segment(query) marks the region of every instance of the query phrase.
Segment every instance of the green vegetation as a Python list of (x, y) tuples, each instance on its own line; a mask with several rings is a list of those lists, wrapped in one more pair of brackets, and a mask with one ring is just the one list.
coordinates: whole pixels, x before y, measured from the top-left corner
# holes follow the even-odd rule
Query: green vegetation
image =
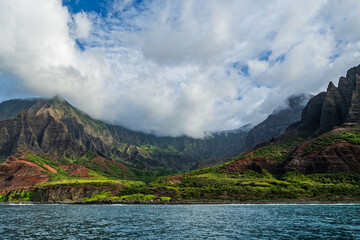
[(95, 137), (99, 138), (106, 143), (112, 143), (112, 137), (110, 132), (108, 128), (104, 123), (100, 121), (94, 120), (84, 113), (68, 104), (63, 100), (55, 98), (52, 103), (54, 109), (61, 119), (66, 119), (76, 121), (84, 127), (86, 132)]
[(105, 176), (108, 178), (117, 179), (121, 178), (130, 177), (134, 178), (133, 173), (129, 170), (116, 165), (112, 162), (109, 161), (105, 163), (99, 162), (92, 162), (93, 157), (88, 153), (87, 155), (82, 157), (78, 159), (74, 159), (73, 162), (75, 164), (81, 165)]
[(82, 201), (89, 202), (96, 201), (102, 199), (109, 198), (111, 196), (111, 192), (101, 192), (103, 193), (92, 195), (94, 196), (89, 197), (85, 197), (81, 199)]
[[(11, 194), (7, 196), (7, 201), (10, 202), (18, 202), (31, 201), (33, 194), (33, 193), (25, 191), (26, 190), (18, 190), (11, 193)], [(4, 202), (5, 201), (5, 197), (4, 196), (1, 198)]]
[(145, 202), (157, 200), (161, 201), (165, 201), (167, 202), (171, 200), (171, 198), (169, 197), (158, 197), (154, 195), (150, 194), (146, 195), (140, 193), (128, 195), (116, 196), (112, 196), (111, 197), (112, 193), (108, 191), (109, 192), (104, 192), (97, 194), (94, 195), (90, 197), (86, 197), (81, 199), (83, 201), (88, 202), (92, 202), (104, 199), (121, 200), (119, 201), (124, 200), (134, 202), (134, 201), (139, 202)]
[(339, 136), (323, 136), (325, 137), (320, 137), (316, 139), (308, 145), (305, 149), (303, 153), (304, 156), (308, 155), (317, 151), (325, 148), (334, 144), (338, 142), (345, 141)]
[(7, 199), (6, 196), (4, 196), (0, 194), (0, 202), (6, 202)]
[[(58, 160), (56, 161), (50, 158), (50, 156), (46, 156), (38, 154), (35, 154), (25, 149), (21, 150), (27, 155), (23, 159), (34, 163), (43, 168), (45, 173), (49, 176), (49, 182), (46, 184), (57, 184), (62, 182), (66, 184), (72, 184), (78, 182), (88, 182), (92, 181), (96, 183), (96, 181), (106, 181), (110, 182), (113, 181), (117, 181), (126, 177), (132, 179), (136, 179), (136, 176), (130, 170), (125, 167), (122, 167), (122, 165), (117, 165), (113, 162), (106, 160), (104, 162), (91, 162), (96, 156), (96, 154), (92, 152), (88, 152), (83, 156), (79, 158), (70, 158), (65, 156), (61, 158), (57, 158)], [(74, 175), (70, 177), (68, 171), (72, 169), (73, 165), (74, 164), (82, 165), (90, 170), (85, 178), (78, 176)], [(56, 170), (56, 172), (45, 171), (50, 167)], [(69, 169), (65, 170), (61, 167), (68, 165)], [(17, 157), (21, 156), (19, 153)]]
[(167, 148), (163, 148), (157, 147), (156, 146), (147, 144), (148, 145), (143, 145), (139, 147), (141, 149), (151, 154), (158, 153), (170, 154), (177, 155), (183, 155), (183, 152), (181, 152), (175, 149), (173, 146), (169, 145), (168, 146)]
[(230, 200), (235, 201), (296, 201), (337, 201), (360, 200), (360, 174), (356, 175), (338, 174), (322, 174), (304, 175), (297, 172), (289, 172), (281, 176), (275, 176), (265, 171), (261, 174), (252, 171), (248, 171), (243, 174), (235, 173), (227, 174), (221, 171), (194, 175), (187, 175), (178, 183), (169, 185), (165, 179), (154, 186), (165, 195), (172, 197), (174, 200), (191, 201), (208, 201), (212, 200), (219, 201), (223, 200), (228, 201)]
[(224, 164), (218, 165), (210, 167), (197, 170), (194, 170), (190, 172), (190, 175), (194, 176), (197, 175), (205, 174), (213, 172), (217, 172), (218, 171), (228, 164), (230, 163), (226, 163)]
[(156, 198), (156, 196), (152, 195), (135, 194), (134, 194), (130, 195), (124, 195), (119, 198), (120, 200), (124, 200), (139, 201), (148, 201), (155, 200)]
[(28, 156), (23, 159), (29, 161), (36, 163), (39, 166), (45, 169), (46, 169), (45, 164), (49, 165), (58, 166), (59, 164), (55, 162), (51, 159), (45, 156), (39, 155), (41, 154), (36, 155), (27, 150), (23, 150), (23, 152), (27, 154), (27, 155)]
[(126, 188), (135, 188), (142, 187), (146, 186), (146, 184), (140, 181), (120, 180), (109, 180), (111, 179), (103, 180), (83, 179), (71, 179), (69, 180), (65, 180), (50, 182), (38, 185), (43, 187), (46, 186), (50, 186), (63, 185), (70, 186), (85, 185), (104, 186), (113, 184), (117, 184), (121, 185)]
[(175, 174), (175, 172), (169, 169), (161, 168), (153, 168), (155, 169), (145, 171), (147, 170), (132, 169), (132, 171), (135, 175), (134, 179), (137, 180), (142, 181), (146, 183), (149, 183), (155, 181), (161, 177), (168, 176)]
[(278, 164), (282, 163), (285, 160), (289, 157), (294, 150), (294, 144), (300, 142), (304, 141), (304, 139), (302, 138), (289, 138), (285, 143), (281, 144), (271, 144), (258, 148), (252, 152), (247, 154), (243, 154), (233, 160), (245, 159), (243, 158), (261, 157), (265, 157), (265, 159), (269, 160), (276, 159)]
[(163, 201), (167, 202), (171, 200), (171, 198), (169, 197), (161, 197), (160, 200)]
[(305, 150), (303, 154), (305, 156), (325, 148), (339, 142), (350, 142), (348, 143), (359, 145), (360, 143), (360, 131), (358, 131), (353, 133), (349, 132), (346, 132), (342, 134), (338, 135), (328, 135), (322, 136), (317, 138), (308, 145)]
[[(104, 162), (100, 161), (92, 161), (97, 155), (94, 153), (89, 151), (84, 155), (79, 158), (72, 158), (65, 156), (60, 158), (56, 161), (47, 156), (33, 153), (25, 149), (21, 149), (27, 156), (23, 159), (25, 160), (33, 162), (46, 170), (46, 165), (49, 166), (57, 171), (56, 173), (46, 172), (50, 178), (50, 182), (69, 182), (80, 181), (82, 178), (75, 176), (69, 177), (68, 172), (60, 167), (60, 165), (69, 165), (71, 170), (71, 164), (77, 164), (85, 167), (91, 170), (87, 175), (93, 180), (108, 180), (129, 179), (137, 181), (141, 181), (148, 183), (154, 181), (160, 177), (169, 176), (175, 173), (174, 171), (164, 168), (155, 168), (151, 170), (143, 170), (127, 168), (122, 164), (105, 160)], [(21, 157), (20, 153), (17, 157)]]
[[(320, 174), (304, 175), (297, 172), (289, 172), (280, 176), (273, 175), (264, 170), (262, 174), (250, 170), (242, 174), (235, 172), (226, 174), (222, 169), (230, 162), (212, 167), (187, 172), (174, 183), (167, 178), (156, 179), (153, 177), (172, 173), (164, 169), (155, 169), (154, 172), (134, 170), (135, 174), (146, 180), (146, 183), (142, 181), (119, 180), (108, 176), (101, 168), (89, 172), (89, 178), (69, 177), (68, 172), (60, 168), (59, 164), (46, 157), (32, 154), (28, 152), (26, 159), (41, 165), (47, 164), (57, 170), (57, 173), (48, 173), (50, 181), (39, 186), (41, 187), (67, 185), (66, 186), (88, 185), (99, 186), (108, 186), (114, 184), (122, 185), (122, 190), (116, 196), (110, 192), (103, 192), (81, 200), (86, 201), (95, 201), (106, 198), (114, 200), (141, 201), (264, 201), (280, 201), (284, 200), (311, 201), (341, 201), (360, 200), (360, 175), (332, 174)], [(251, 153), (241, 155), (233, 160), (254, 156), (263, 156), (267, 158), (286, 159), (280, 156), (288, 156), (293, 146), (300, 139), (292, 139), (283, 144), (274, 144), (262, 147)], [(79, 159), (73, 159), (73, 162), (89, 163), (96, 155), (88, 153)], [(346, 133), (341, 135), (342, 139), (355, 142), (359, 135)], [(7, 201), (15, 201), (19, 199), (26, 201), (27, 196), (19, 197), (19, 192), (12, 196), (8, 196)]]
[[(217, 171), (194, 175), (188, 174), (175, 183), (171, 182), (166, 179), (148, 184), (141, 182), (122, 180), (84, 180), (52, 182), (40, 185), (41, 191), (46, 190), (48, 186), (58, 186), (62, 185), (71, 186), (87, 185), (96, 186), (104, 186), (114, 184), (122, 184), (120, 192), (115, 193), (108, 190), (80, 199), (86, 202), (92, 202), (104, 199), (110, 199), (114, 201), (144, 202), (161, 201), (165, 202), (178, 201), (279, 201), (360, 201), (360, 174), (351, 175), (345, 174), (317, 174), (305, 175), (295, 171), (289, 172), (283, 175), (277, 176), (271, 174), (266, 171), (259, 173), (250, 170), (242, 174), (236, 172), (227, 174), (221, 171)], [(33, 198), (33, 194), (26, 191), (19, 190), (5, 196), (0, 196), (0, 201), (29, 201)]]
[[(317, 174), (305, 175), (295, 171), (289, 172), (282, 175), (273, 175), (264, 170), (260, 173), (249, 170), (242, 174), (235, 172), (226, 173), (223, 169), (229, 164), (240, 159), (256, 157), (263, 157), (267, 160), (280, 164), (288, 158), (302, 143), (307, 139), (293, 138), (274, 142), (241, 155), (224, 164), (198, 170), (194, 170), (178, 176), (171, 176), (175, 172), (164, 168), (157, 168), (147, 171), (128, 168), (119, 163), (98, 158), (96, 154), (89, 152), (79, 158), (59, 157), (55, 160), (50, 156), (37, 155), (25, 150), (26, 155), (25, 160), (33, 162), (46, 170), (49, 166), (57, 171), (52, 173), (46, 171), (51, 181), (38, 186), (42, 189), (51, 186), (79, 186), (83, 185), (100, 186), (105, 186), (104, 191), (91, 196), (87, 195), (80, 200), (87, 202), (97, 201), (103, 199), (110, 199), (114, 201), (145, 202), (200, 201), (360, 201), (360, 174), (351, 175), (345, 174)], [(360, 131), (354, 131), (346, 130), (333, 135), (328, 134), (322, 135), (306, 145), (304, 155), (312, 153), (338, 142), (348, 142), (354, 144), (360, 144)], [(16, 192), (0, 197), (0, 201), (30, 201), (33, 197), (32, 193), (24, 191)], [(166, 150), (150, 145), (143, 145), (139, 147), (129, 145), (124, 147), (124, 151), (137, 151), (144, 156), (148, 153), (152, 154)], [(74, 163), (91, 169), (85, 177), (68, 175)], [(173, 148), (169, 147), (166, 154), (182, 154)], [(119, 178), (127, 178), (132, 180), (119, 180)], [(109, 185), (122, 185), (114, 187)], [(142, 181), (134, 181), (135, 178)]]

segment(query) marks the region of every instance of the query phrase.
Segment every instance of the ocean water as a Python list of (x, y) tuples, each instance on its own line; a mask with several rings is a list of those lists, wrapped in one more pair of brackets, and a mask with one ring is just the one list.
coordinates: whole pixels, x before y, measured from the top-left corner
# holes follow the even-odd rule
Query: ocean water
[(360, 239), (360, 205), (242, 205), (237, 205), (0, 205), (0, 239), (134, 239)]

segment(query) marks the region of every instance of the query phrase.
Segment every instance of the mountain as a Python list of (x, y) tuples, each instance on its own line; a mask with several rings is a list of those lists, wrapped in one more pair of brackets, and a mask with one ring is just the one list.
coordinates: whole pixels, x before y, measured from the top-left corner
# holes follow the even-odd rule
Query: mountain
[[(252, 147), (222, 164), (192, 171), (196, 166), (211, 165), (219, 161), (218, 155), (244, 148), (248, 131), (248, 127), (234, 131), (217, 133), (204, 139), (193, 139), (185, 136), (176, 138), (162, 137), (131, 131), (118, 126), (112, 126), (92, 119), (66, 102), (57, 98), (49, 100), (37, 100), (32, 106), (24, 104), (27, 110), (21, 111), (19, 105), (6, 103), (14, 108), (3, 112), (6, 118), (0, 121), (0, 153), (4, 162), (0, 166), (0, 201), (27, 200), (44, 202), (75, 201), (96, 201), (103, 198), (109, 201), (164, 201), (172, 199), (189, 201), (208, 200), (240, 200), (244, 201), (263, 200), (272, 200), (321, 201), (325, 199), (335, 201), (358, 201), (360, 197), (360, 134), (359, 103), (360, 65), (349, 70), (346, 77), (341, 77), (337, 88), (330, 82), (327, 91), (312, 98), (302, 111), (300, 120), (290, 125), (282, 135)], [(294, 119), (304, 101), (300, 97), (289, 100), (289, 108), (275, 113), (248, 134), (253, 142), (277, 135), (265, 129), (273, 126), (280, 132), (291, 122), (283, 119)], [(163, 176), (182, 169), (188, 172), (154, 180), (153, 176)], [(130, 179), (142, 179), (147, 183), (134, 181)], [(264, 128), (264, 136), (256, 134)], [(10, 113), (14, 117), (6, 117)], [(283, 118), (286, 114), (290, 118)]]
[[(149, 183), (160, 176), (169, 175), (175, 172), (216, 165), (237, 154), (244, 150), (246, 136), (250, 129), (248, 125), (236, 130), (214, 133), (203, 139), (195, 139), (183, 136), (175, 138), (167, 137), (159, 137), (149, 134), (131, 131), (122, 127), (109, 125), (91, 118), (60, 98), (52, 99), (11, 100), (0, 104), (3, 119), (0, 122), (0, 164), (0, 192), (0, 202), (1, 194), (5, 194), (7, 199), (28, 199), (28, 197), (22, 198), (21, 195), (34, 194), (32, 200), (49, 202), (64, 199), (81, 200), (105, 192), (119, 194), (125, 191), (134, 191), (133, 186), (147, 187), (141, 182), (135, 182), (131, 180), (142, 180)], [(16, 190), (22, 193), (17, 195)], [(167, 195), (168, 193), (157, 193)]]
[(40, 153), (63, 154), (73, 156), (79, 156), (83, 154), (87, 151), (91, 151), (97, 153), (104, 153), (107, 144), (112, 143), (112, 138), (105, 125), (95, 121), (87, 122), (85, 117), (70, 106), (67, 102), (63, 102), (57, 99), (48, 101), (44, 100), (37, 100), (31, 107), (24, 111), (20, 111), (20, 113), (14, 117), (7, 118), (0, 121), (0, 157), (8, 156), (16, 152), (18, 148), (26, 148)]
[[(311, 99), (302, 111), (300, 120), (289, 126), (281, 136), (261, 143), (222, 164), (160, 179), (153, 187), (148, 189), (147, 194), (154, 193), (156, 188), (165, 189), (160, 193), (175, 199), (185, 201), (269, 201), (280, 201), (293, 202), (310, 201), (351, 202), (360, 200), (360, 69), (360, 65), (348, 70), (346, 77), (340, 77), (338, 88), (331, 81), (327, 91), (319, 94)], [(266, 127), (278, 127), (272, 119), (275, 114), (250, 131), (248, 137), (254, 141), (257, 131), (263, 130), (268, 134)], [(261, 134), (257, 139), (261, 140)]]
[[(20, 148), (28, 149), (41, 154), (49, 154), (66, 155), (79, 158), (88, 152), (92, 152), (107, 159), (112, 159), (125, 164), (136, 169), (149, 170), (160, 168), (175, 172), (215, 165), (245, 150), (246, 146), (252, 146), (260, 140), (268, 140), (281, 134), (283, 129), (298, 119), (298, 113), (303, 107), (304, 95), (289, 99), (289, 108), (274, 114), (250, 132), (250, 136), (259, 136), (258, 132), (265, 132), (262, 136), (251, 143), (248, 133), (250, 129), (248, 125), (236, 130), (219, 132), (210, 134), (203, 139), (196, 139), (184, 136), (178, 137), (162, 137), (129, 130), (120, 126), (109, 125), (91, 118), (87, 115), (73, 107), (66, 101), (58, 97), (47, 100), (42, 99), (14, 100), (6, 101), (0, 104), (0, 115), (2, 119), (0, 123), (0, 158), (12, 155)], [(278, 128), (272, 127), (277, 130), (270, 133), (263, 130), (263, 126), (269, 126), (268, 122), (273, 125), (280, 124)]]
[(348, 70), (346, 76), (340, 78), (337, 88), (331, 81), (326, 92), (322, 92), (311, 99), (303, 110), (301, 116), (301, 120), (289, 126), (283, 135), (269, 142), (265, 142), (255, 147), (248, 150), (231, 161), (223, 170), (227, 172), (243, 172), (250, 170), (259, 172), (266, 170), (274, 174), (282, 174), (293, 169), (305, 174), (324, 173), (342, 173), (353, 174), (360, 173), (360, 93), (360, 65)]
[(305, 106), (309, 100), (313, 96), (306, 94), (299, 95), (288, 97), (287, 104), (287, 108), (275, 111), (265, 120), (250, 130), (246, 138), (246, 148), (248, 148), (258, 144), (272, 139), (282, 135), (285, 131), (291, 124), (300, 120), (302, 111)]
[(348, 70), (346, 76), (339, 79), (339, 83), (337, 88), (331, 81), (329, 84), (326, 92), (322, 92), (310, 100), (302, 113), (301, 121), (293, 124), (288, 130), (288, 134), (308, 137), (313, 136), (317, 136), (330, 130), (335, 126), (339, 126), (345, 123), (360, 123), (360, 65)]
[[(0, 164), (0, 190), (7, 191), (12, 189), (27, 188), (40, 184), (53, 184), (57, 182), (101, 181), (110, 182), (114, 179), (140, 179), (148, 182), (158, 177), (184, 171), (212, 166), (221, 163), (245, 150), (246, 146), (251, 146), (257, 142), (252, 143), (246, 142), (249, 133), (263, 132), (259, 139), (268, 140), (281, 134), (284, 128), (299, 118), (298, 112), (304, 107), (305, 95), (289, 98), (288, 108), (275, 113), (258, 126), (251, 130), (250, 124), (235, 130), (212, 133), (201, 139), (195, 139), (187, 136), (173, 137), (162, 137), (129, 130), (120, 126), (110, 125), (92, 118), (72, 106), (66, 101), (58, 97), (51, 99), (20, 99), (6, 101), (0, 104)], [(268, 129), (270, 124), (277, 131), (273, 132), (261, 130), (264, 125)], [(278, 123), (279, 127), (273, 126)]]
[(27, 110), (31, 108), (37, 101), (37, 99), (13, 99), (15, 100), (10, 100), (0, 103), (0, 120), (7, 118), (14, 117), (21, 111)]
[(246, 129), (221, 133), (216, 133), (203, 139), (196, 139), (184, 136), (178, 137), (158, 137), (154, 135), (131, 131), (120, 126), (109, 125), (91, 118), (87, 115), (73, 107), (67, 101), (58, 98), (47, 100), (42, 99), (20, 100), (11, 100), (0, 104), (0, 111), (2, 119), (0, 123), (0, 158), (8, 157), (23, 148), (41, 154), (62, 156), (78, 158), (90, 152), (105, 158), (120, 162), (134, 169), (150, 170), (158, 168), (167, 169), (171, 172), (188, 170), (196, 167), (200, 161), (214, 157), (229, 157), (242, 151), (246, 134)]

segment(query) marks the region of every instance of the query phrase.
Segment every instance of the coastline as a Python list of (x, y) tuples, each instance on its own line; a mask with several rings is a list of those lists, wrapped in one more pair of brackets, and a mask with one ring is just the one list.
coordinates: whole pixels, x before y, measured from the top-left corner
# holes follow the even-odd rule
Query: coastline
[(76, 201), (72, 202), (68, 201), (64, 202), (0, 202), (0, 205), (360, 205), (360, 201), (173, 201), (163, 202), (159, 201), (155, 202), (147, 201), (114, 201), (110, 199), (102, 199), (104, 200), (92, 201), (88, 202), (82, 201)]

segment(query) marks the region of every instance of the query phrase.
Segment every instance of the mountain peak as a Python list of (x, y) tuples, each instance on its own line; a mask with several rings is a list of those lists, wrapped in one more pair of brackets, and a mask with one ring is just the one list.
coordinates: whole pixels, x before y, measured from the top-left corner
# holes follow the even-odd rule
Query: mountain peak
[(337, 87), (332, 83), (334, 82), (330, 81), (327, 88), (327, 91), (337, 90)]
[(345, 123), (360, 122), (360, 65), (359, 65), (352, 68), (347, 71), (346, 77), (340, 77), (338, 87), (336, 87), (331, 81), (328, 86), (327, 92), (319, 94), (310, 100), (302, 113), (302, 117), (300, 122), (290, 127), (289, 132), (297, 129), (298, 134), (306, 136), (316, 136), (331, 130), (336, 126), (339, 126)]

